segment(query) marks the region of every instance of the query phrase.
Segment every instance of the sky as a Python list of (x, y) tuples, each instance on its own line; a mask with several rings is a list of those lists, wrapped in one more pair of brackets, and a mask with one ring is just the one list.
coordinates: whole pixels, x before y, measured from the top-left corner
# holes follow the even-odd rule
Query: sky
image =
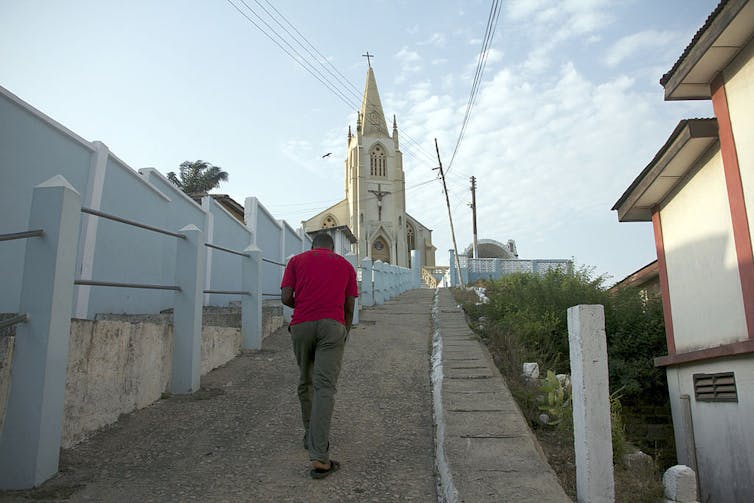
[[(364, 52), (376, 55), (371, 61), (388, 123), (396, 116), (403, 150), (407, 212), (433, 231), (437, 265), (447, 265), (452, 244), (448, 214), (436, 168), (435, 138), (447, 173), (448, 193), (458, 248), (463, 251), (472, 241), (470, 176), (476, 177), (478, 239), (515, 240), (520, 259), (571, 259), (612, 284), (656, 259), (651, 222), (619, 223), (612, 206), (653, 157), (682, 118), (713, 117), (710, 101), (665, 102), (659, 78), (671, 68), (718, 2), (707, 0), (503, 0), (477, 98), (456, 156), (450, 164), (467, 107), (492, 0), (380, 0), (357, 2), (342, 0), (160, 0), (105, 1), (101, 0), (0, 0), (0, 85), (89, 141), (100, 140), (132, 168), (154, 167), (163, 173), (177, 171), (181, 161), (203, 159), (227, 171), (230, 179), (213, 192), (228, 194), (241, 204), (252, 195), (277, 217), (295, 226), (344, 198), (344, 166), (348, 125), (354, 128), (368, 69)], [(321, 83), (248, 20), (273, 33), (254, 13), (259, 14), (316, 68), (337, 68), (339, 95)], [(275, 14), (272, 5), (289, 23), (277, 18), (291, 35), (299, 31), (311, 45), (306, 53), (264, 11)]]

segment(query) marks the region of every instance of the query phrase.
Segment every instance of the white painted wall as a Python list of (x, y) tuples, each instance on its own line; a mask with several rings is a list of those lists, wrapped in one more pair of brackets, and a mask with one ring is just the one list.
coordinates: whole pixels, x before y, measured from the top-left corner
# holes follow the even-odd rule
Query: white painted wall
[(720, 152), (718, 150), (706, 163), (660, 211), (667, 267), (676, 350), (681, 352), (718, 345), (747, 338), (738, 267), (732, 233), (732, 227)]
[(750, 229), (750, 233), (754, 234), (754, 140), (754, 115), (752, 111), (754, 107), (754, 41), (753, 39), (724, 72), (726, 82), (725, 86), (734, 137), (736, 145)]
[[(754, 357), (748, 355), (725, 359), (720, 359), (686, 366), (668, 367), (667, 373), (679, 463), (689, 464), (689, 460), (681, 459), (686, 447), (684, 443), (685, 434), (682, 430), (683, 421), (680, 395), (685, 394), (690, 396), (701, 492), (699, 501), (732, 502), (751, 501), (754, 490), (754, 433), (751, 427), (751, 419), (754, 415)], [(734, 371), (739, 399), (739, 403), (697, 402), (694, 397), (693, 373), (714, 373)]]

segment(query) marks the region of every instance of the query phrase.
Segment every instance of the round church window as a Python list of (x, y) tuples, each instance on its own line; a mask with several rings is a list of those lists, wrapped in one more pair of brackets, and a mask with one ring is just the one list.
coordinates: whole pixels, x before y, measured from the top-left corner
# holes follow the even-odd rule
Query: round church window
[(375, 241), (373, 245), (374, 249), (378, 251), (381, 251), (384, 247), (383, 243), (380, 241)]

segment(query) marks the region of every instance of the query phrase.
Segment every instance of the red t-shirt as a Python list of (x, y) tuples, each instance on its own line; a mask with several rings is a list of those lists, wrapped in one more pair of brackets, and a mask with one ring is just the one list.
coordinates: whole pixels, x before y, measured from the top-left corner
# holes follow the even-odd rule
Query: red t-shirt
[(297, 255), (291, 258), (286, 267), (281, 284), (281, 288), (289, 287), (294, 289), (295, 307), (290, 325), (322, 319), (333, 319), (345, 325), (344, 306), (346, 296), (358, 297), (358, 291), (355, 271), (352, 265), (343, 257), (323, 248), (316, 248)]

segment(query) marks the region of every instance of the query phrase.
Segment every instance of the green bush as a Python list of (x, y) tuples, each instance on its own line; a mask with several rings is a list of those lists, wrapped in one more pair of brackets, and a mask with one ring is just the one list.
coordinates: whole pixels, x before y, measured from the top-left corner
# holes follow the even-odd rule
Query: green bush
[(644, 298), (637, 289), (627, 288), (613, 294), (607, 292), (602, 275), (594, 278), (590, 270), (582, 268), (572, 272), (552, 270), (543, 275), (531, 273), (514, 273), (484, 284), (490, 303), (481, 305), (465, 304), (468, 313), (474, 318), (484, 316), (495, 330), (488, 330), (487, 338), (492, 339), (490, 332), (506, 334), (505, 351), (511, 348), (511, 333), (517, 341), (516, 353), (530, 361), (537, 361), (546, 368), (554, 368), (563, 373), (569, 372), (567, 309), (578, 304), (600, 304), (604, 306), (611, 390), (620, 389), (625, 401), (661, 403), (667, 401), (667, 390), (663, 371), (654, 367), (653, 358), (667, 353), (661, 302), (659, 297)]

